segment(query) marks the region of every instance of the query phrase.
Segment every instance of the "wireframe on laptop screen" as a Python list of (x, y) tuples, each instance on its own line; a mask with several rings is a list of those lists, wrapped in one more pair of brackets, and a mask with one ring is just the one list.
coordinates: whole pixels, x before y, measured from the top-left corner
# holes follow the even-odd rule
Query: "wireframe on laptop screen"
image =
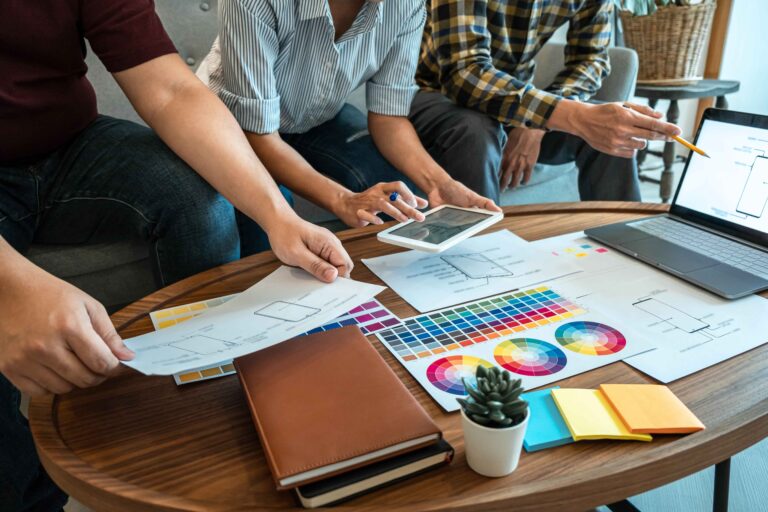
[(711, 159), (694, 153), (689, 162), (675, 201), (676, 205), (756, 231), (768, 234), (768, 129), (705, 119), (695, 144), (709, 154)]

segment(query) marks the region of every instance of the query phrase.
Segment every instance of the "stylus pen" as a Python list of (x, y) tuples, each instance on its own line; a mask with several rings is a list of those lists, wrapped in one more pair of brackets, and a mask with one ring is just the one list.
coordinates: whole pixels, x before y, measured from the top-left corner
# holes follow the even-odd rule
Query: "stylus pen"
[(705, 157), (710, 158), (708, 154), (698, 147), (679, 136), (673, 136), (672, 139), (681, 144), (690, 150), (695, 152)]

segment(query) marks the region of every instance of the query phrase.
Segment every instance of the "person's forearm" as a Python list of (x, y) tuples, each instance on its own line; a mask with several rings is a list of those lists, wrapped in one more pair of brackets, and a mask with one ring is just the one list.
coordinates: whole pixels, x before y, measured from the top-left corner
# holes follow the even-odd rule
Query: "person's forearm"
[(6, 293), (10, 288), (11, 283), (28, 278), (30, 272), (38, 271), (42, 270), (18, 252), (0, 235), (0, 294)]
[(274, 178), (293, 192), (326, 209), (333, 212), (336, 206), (342, 203), (351, 192), (346, 188), (315, 170), (308, 162), (276, 133), (262, 135), (246, 131), (246, 136), (251, 146), (255, 152)]
[(574, 135), (581, 136), (579, 128), (579, 119), (590, 114), (587, 113), (591, 105), (575, 101), (564, 100), (558, 103), (548, 120), (546, 127), (551, 130), (566, 132)]
[(197, 79), (177, 56), (173, 55), (159, 58), (127, 71), (115, 75), (139, 114), (169, 147), (237, 208), (258, 223), (268, 232), (275, 223), (295, 214), (280, 193), (274, 182), (249, 145), (241, 129), (224, 104)]
[(414, 182), (423, 192), (428, 193), (440, 183), (452, 178), (439, 166), (424, 148), (411, 122), (406, 117), (388, 116), (369, 112), (368, 119), (368, 125), (370, 134), (374, 143), (385, 159)]

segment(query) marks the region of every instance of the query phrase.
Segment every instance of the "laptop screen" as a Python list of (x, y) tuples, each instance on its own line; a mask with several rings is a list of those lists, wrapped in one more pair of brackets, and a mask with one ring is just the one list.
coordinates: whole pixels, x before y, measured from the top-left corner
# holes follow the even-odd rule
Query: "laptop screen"
[(675, 207), (682, 207), (714, 219), (764, 234), (768, 234), (768, 128), (738, 124), (705, 118), (700, 128), (695, 144), (708, 154), (709, 158), (693, 153), (689, 160), (675, 199)]

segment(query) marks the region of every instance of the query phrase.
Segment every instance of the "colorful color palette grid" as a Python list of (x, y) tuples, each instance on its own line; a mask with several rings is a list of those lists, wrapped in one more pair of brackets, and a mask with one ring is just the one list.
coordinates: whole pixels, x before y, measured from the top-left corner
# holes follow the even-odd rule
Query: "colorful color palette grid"
[(387, 328), (390, 328), (401, 323), (400, 319), (393, 314), (377, 300), (373, 300), (357, 307), (326, 325), (311, 330), (304, 334), (312, 334), (351, 325), (357, 325), (365, 335), (372, 334)]
[(400, 326), (378, 332), (379, 339), (404, 362), (440, 355), (460, 348), (506, 337), (534, 328), (571, 318), (586, 312), (581, 307), (547, 287), (541, 287), (515, 293), (510, 293), (471, 303), (405, 319)]
[(481, 365), (487, 368), (494, 367), (491, 363), (475, 356), (461, 355), (451, 355), (439, 359), (432, 363), (427, 370), (427, 378), (434, 386), (443, 391), (456, 395), (463, 396), (467, 394), (461, 379), (465, 378), (474, 380), (476, 368)]
[(557, 341), (568, 350), (587, 355), (596, 355), (601, 356), (614, 354), (624, 349), (627, 343), (626, 339), (622, 333), (612, 327), (596, 322), (572, 322), (563, 325), (558, 328), (555, 334)]
[[(365, 335), (372, 334), (384, 329), (391, 328), (400, 324), (401, 320), (393, 314), (377, 300), (372, 300), (353, 309), (344, 315), (327, 324), (314, 329), (302, 335), (317, 333), (351, 325), (357, 325)], [(167, 328), (194, 317), (235, 297), (234, 293), (233, 295), (211, 299), (151, 312), (150, 317), (156, 330)], [(200, 368), (174, 375), (174, 379), (177, 385), (187, 384), (222, 377), (236, 373), (231, 360), (222, 362), (212, 366)]]
[(567, 359), (565, 353), (559, 348), (554, 345), (544, 341), (530, 338), (518, 338), (508, 340), (501, 343), (494, 349), (494, 358), (499, 365), (512, 373), (528, 376), (542, 376), (551, 375), (560, 371), (567, 365)]

